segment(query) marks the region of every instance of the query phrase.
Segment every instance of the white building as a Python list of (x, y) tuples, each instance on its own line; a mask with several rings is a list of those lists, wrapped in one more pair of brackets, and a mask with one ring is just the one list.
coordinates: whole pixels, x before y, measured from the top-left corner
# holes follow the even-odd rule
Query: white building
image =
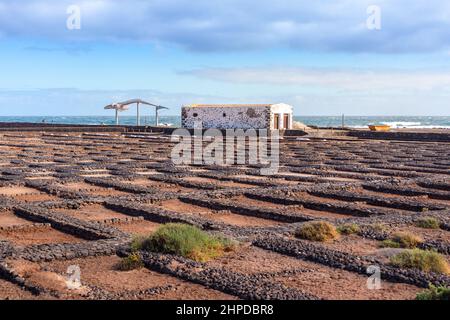
[(190, 129), (196, 128), (201, 124), (202, 128), (209, 129), (209, 128), (224, 129), (267, 129), (271, 130), (278, 129), (283, 130), (292, 128), (292, 116), (293, 110), (292, 106), (282, 103), (277, 104), (197, 104), (187, 105), (182, 107), (182, 127)]

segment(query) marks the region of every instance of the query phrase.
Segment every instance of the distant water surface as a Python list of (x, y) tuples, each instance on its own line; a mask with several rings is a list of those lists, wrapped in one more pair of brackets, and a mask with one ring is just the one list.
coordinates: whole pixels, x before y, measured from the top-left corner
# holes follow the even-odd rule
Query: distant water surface
[[(356, 128), (364, 128), (371, 124), (387, 124), (394, 128), (429, 128), (450, 129), (450, 116), (355, 116), (345, 116), (345, 126)], [(28, 117), (24, 116), (0, 116), (0, 122), (20, 122), (43, 123), (68, 124), (99, 125), (111, 125), (115, 124), (115, 116), (32, 116)], [(311, 125), (323, 127), (340, 127), (342, 124), (342, 116), (294, 116), (294, 121), (299, 121), (307, 125)], [(160, 116), (160, 124), (175, 126), (180, 126), (180, 116)], [(136, 124), (136, 118), (133, 116), (122, 116), (120, 119), (120, 124), (127, 125), (132, 125)], [(141, 116), (141, 125), (153, 125), (155, 120), (154, 116)]]

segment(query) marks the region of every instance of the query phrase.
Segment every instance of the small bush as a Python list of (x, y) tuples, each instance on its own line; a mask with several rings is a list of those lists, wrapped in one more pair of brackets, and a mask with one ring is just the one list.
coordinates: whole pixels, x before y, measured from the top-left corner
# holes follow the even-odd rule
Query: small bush
[(381, 246), (383, 247), (398, 248), (404, 248), (411, 249), (415, 248), (419, 244), (423, 242), (423, 240), (419, 237), (413, 234), (406, 232), (400, 232), (395, 234), (394, 234), (391, 239), (388, 239), (383, 241)]
[(384, 225), (380, 223), (374, 223), (376, 224), (371, 224), (366, 227), (374, 232), (383, 233), (387, 231), (387, 227)]
[(446, 301), (450, 300), (450, 288), (442, 286), (437, 287), (432, 285), (430, 285), (429, 289), (428, 289), (417, 294), (416, 299), (417, 300), (446, 300)]
[(383, 248), (401, 248), (400, 244), (399, 243), (394, 241), (391, 239), (387, 239), (382, 241), (380, 246)]
[(298, 238), (310, 240), (323, 242), (332, 240), (338, 238), (338, 233), (333, 225), (327, 222), (323, 221), (310, 221), (312, 222), (307, 222), (301, 225), (299, 229), (294, 233)]
[(360, 228), (357, 224), (353, 223), (349, 224), (344, 224), (337, 227), (337, 231), (341, 234), (346, 235), (356, 234), (360, 232)]
[(440, 227), (440, 223), (436, 218), (432, 217), (423, 217), (414, 222), (416, 226), (422, 228), (433, 229), (437, 229)]
[(450, 274), (450, 268), (444, 256), (434, 251), (430, 251), (417, 249), (409, 249), (391, 257), (390, 261), (392, 265), (402, 268), (413, 268), (421, 270), (427, 272), (433, 272), (446, 274)]
[(137, 241), (136, 244), (140, 249), (156, 252), (179, 255), (191, 259), (202, 262), (218, 257), (235, 248), (236, 243), (230, 240), (220, 237), (211, 235), (196, 227), (190, 225), (177, 223), (170, 223), (160, 227), (148, 238), (142, 241)]
[(132, 252), (135, 252), (141, 250), (143, 246), (144, 241), (145, 243), (146, 238), (142, 236), (136, 236), (138, 237), (134, 237), (130, 245), (130, 248)]
[(127, 271), (142, 268), (144, 265), (140, 257), (137, 253), (132, 253), (125, 257), (121, 259), (121, 260), (116, 267), (119, 270), (123, 271)]

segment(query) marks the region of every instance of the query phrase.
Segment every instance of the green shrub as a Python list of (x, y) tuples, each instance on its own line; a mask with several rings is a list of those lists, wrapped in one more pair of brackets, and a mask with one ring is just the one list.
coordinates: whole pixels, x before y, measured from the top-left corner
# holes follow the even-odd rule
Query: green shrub
[(387, 231), (387, 229), (385, 225), (380, 223), (374, 223), (376, 224), (371, 224), (367, 226), (367, 228), (373, 230), (371, 231), (382, 233)]
[(177, 223), (169, 223), (160, 227), (151, 235), (146, 239), (135, 244), (141, 249), (145, 250), (162, 253), (179, 255), (194, 260), (203, 262), (218, 257), (235, 248), (236, 243), (230, 240), (220, 237), (211, 235), (196, 227), (190, 225)]
[(141, 250), (144, 242), (145, 242), (146, 238), (142, 236), (136, 236), (138, 237), (134, 237), (130, 245), (130, 248), (132, 252), (135, 252)]
[(417, 300), (446, 300), (446, 301), (450, 300), (450, 288), (442, 286), (437, 287), (432, 285), (430, 285), (429, 289), (423, 291), (417, 294), (416, 299)]
[(446, 274), (450, 274), (450, 268), (444, 256), (434, 251), (423, 250), (417, 249), (409, 249), (391, 257), (390, 261), (392, 265), (402, 268), (413, 268), (421, 270), (427, 272), (433, 272)]
[(349, 224), (344, 224), (337, 227), (337, 231), (341, 234), (345, 235), (356, 234), (360, 232), (360, 228), (357, 224), (353, 223)]
[(424, 241), (419, 237), (413, 234), (406, 232), (398, 232), (400, 233), (395, 233), (391, 238), (383, 241), (381, 245), (382, 247), (401, 248), (414, 249), (412, 248), (418, 247), (416, 246)]
[(399, 243), (394, 241), (391, 239), (387, 239), (382, 241), (380, 246), (384, 248), (399, 248), (401, 247)]
[(310, 221), (312, 222), (307, 222), (303, 224), (296, 230), (295, 235), (299, 238), (308, 240), (317, 241), (323, 242), (332, 240), (338, 238), (338, 233), (333, 225), (327, 222), (323, 221)]
[(122, 258), (121, 260), (116, 267), (119, 270), (123, 271), (127, 271), (142, 268), (144, 265), (138, 253), (133, 252), (126, 257)]
[(434, 229), (438, 229), (440, 226), (440, 221), (433, 217), (423, 217), (414, 222), (416, 226), (421, 228)]

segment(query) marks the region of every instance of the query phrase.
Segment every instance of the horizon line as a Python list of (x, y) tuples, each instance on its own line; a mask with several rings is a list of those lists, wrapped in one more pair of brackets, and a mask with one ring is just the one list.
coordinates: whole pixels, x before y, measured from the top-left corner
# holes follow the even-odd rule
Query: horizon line
[[(403, 114), (387, 115), (375, 115), (347, 114), (342, 114), (315, 115), (308, 114), (302, 115), (294, 114), (293, 117), (343, 117), (341, 116), (348, 117), (450, 117), (450, 113), (449, 115), (407, 115)], [(114, 115), (0, 115), (0, 118), (5, 117), (109, 117), (114, 118)], [(160, 113), (159, 117), (165, 117), (169, 116), (174, 117), (179, 117), (182, 115), (177, 114), (173, 114), (161, 115)], [(125, 117), (129, 117), (136, 118), (136, 115), (121, 115), (121, 118)], [(153, 115), (141, 115), (141, 117), (156, 117)]]

